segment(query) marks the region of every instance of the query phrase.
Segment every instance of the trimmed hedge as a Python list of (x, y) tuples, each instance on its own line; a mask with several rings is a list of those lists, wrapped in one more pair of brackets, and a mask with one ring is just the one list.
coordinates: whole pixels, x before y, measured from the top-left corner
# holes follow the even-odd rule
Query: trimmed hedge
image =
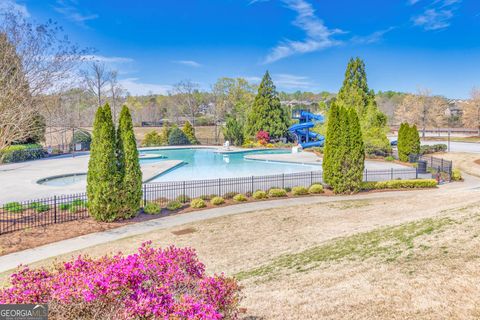
[(437, 188), (437, 181), (434, 179), (420, 179), (416, 180), (393, 180), (373, 182), (362, 182), (362, 190), (370, 190), (391, 189), (404, 189), (427, 188)]
[(258, 190), (254, 192), (252, 196), (253, 198), (258, 200), (261, 199), (266, 199), (268, 196), (266, 192), (262, 190)]
[(160, 213), (161, 209), (160, 205), (159, 205), (156, 203), (152, 202), (148, 202), (144, 208), (144, 212), (148, 214), (156, 214)]
[(308, 193), (313, 194), (319, 194), (324, 192), (324, 190), (323, 185), (319, 184), (312, 184), (308, 190)]
[(174, 211), (179, 209), (183, 206), (181, 202), (175, 200), (173, 201), (168, 202), (166, 208), (170, 211)]
[(37, 144), (23, 144), (21, 145), (12, 145), (0, 150), (0, 163), (9, 163), (20, 162), (39, 159), (45, 157), (46, 153), (41, 145)]
[(269, 190), (268, 195), (270, 197), (286, 197), (287, 195), (287, 193), (285, 189), (275, 188), (273, 188)]
[(243, 194), (238, 194), (234, 196), (233, 199), (234, 201), (239, 202), (244, 202), (248, 200), (246, 196)]
[(424, 155), (425, 154), (430, 154), (438, 152), (443, 152), (447, 151), (448, 147), (446, 144), (436, 144), (432, 145), (422, 145), (420, 148), (420, 154)]
[(190, 207), (193, 208), (202, 208), (206, 207), (206, 205), (205, 201), (199, 198), (198, 198), (191, 200)]
[(210, 201), (211, 204), (214, 205), (220, 205), (225, 203), (225, 200), (221, 197), (220, 197), (216, 196), (218, 197), (213, 197)]
[(309, 193), (307, 188), (306, 188), (302, 186), (292, 187), (292, 194), (296, 196), (301, 195), (307, 195)]
[(456, 169), (453, 169), (451, 178), (453, 182), (454, 181), (463, 181), (463, 179), (461, 171), (459, 169), (455, 168)]

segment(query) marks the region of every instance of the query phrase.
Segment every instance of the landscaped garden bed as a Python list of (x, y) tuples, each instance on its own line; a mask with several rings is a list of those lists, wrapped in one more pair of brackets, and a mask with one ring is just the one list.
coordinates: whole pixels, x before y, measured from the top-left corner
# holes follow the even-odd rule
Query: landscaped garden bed
[[(173, 215), (251, 202), (266, 201), (291, 198), (317, 196), (334, 196), (333, 192), (319, 184), (314, 184), (309, 187), (273, 188), (265, 191), (259, 190), (253, 193), (242, 194), (230, 192), (221, 196), (215, 195), (208, 195), (193, 199), (186, 196), (180, 196), (167, 202), (165, 198), (160, 198), (158, 204), (154, 201), (147, 203), (142, 212), (134, 218), (112, 222), (99, 222), (89, 217), (85, 207), (81, 212), (86, 218), (78, 220), (60, 220), (55, 224), (39, 226), (0, 235), (0, 255), (11, 253), (87, 234), (116, 228), (126, 225)], [(365, 183), (362, 193), (384, 192), (389, 191), (418, 189), (431, 188), (436, 186), (435, 180), (394, 180), (392, 181)], [(34, 215), (28, 219), (34, 219), (35, 215), (40, 215), (44, 214), (51, 215), (51, 210), (41, 213), (35, 213), (31, 208), (18, 213), (21, 219), (26, 219), (28, 214)], [(8, 213), (9, 218), (14, 213)]]

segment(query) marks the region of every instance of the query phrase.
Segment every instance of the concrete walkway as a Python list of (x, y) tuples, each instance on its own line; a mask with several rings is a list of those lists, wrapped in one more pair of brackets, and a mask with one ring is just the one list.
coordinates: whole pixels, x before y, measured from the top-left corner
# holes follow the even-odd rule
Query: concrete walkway
[(466, 176), (466, 182), (460, 183), (443, 185), (439, 189), (433, 190), (426, 190), (406, 192), (402, 191), (379, 193), (360, 194), (352, 196), (324, 196), (293, 198), (277, 200), (261, 201), (216, 208), (164, 217), (153, 220), (133, 224), (102, 232), (85, 235), (6, 255), (0, 257), (0, 274), (16, 268), (20, 264), (30, 264), (98, 245), (158, 230), (170, 228), (194, 222), (226, 216), (281, 207), (351, 200), (372, 199), (398, 197), (410, 197), (412, 192), (418, 192), (438, 193), (440, 198), (446, 191), (450, 194), (457, 192), (462, 192), (476, 190), (480, 185), (480, 180), (474, 177)]

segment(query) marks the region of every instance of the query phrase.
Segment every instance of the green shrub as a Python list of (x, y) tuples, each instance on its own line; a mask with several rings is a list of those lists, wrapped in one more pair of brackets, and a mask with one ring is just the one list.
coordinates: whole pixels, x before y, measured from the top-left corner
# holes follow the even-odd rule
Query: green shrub
[(182, 129), (183, 133), (185, 134), (189, 141), (191, 145), (199, 144), (199, 142), (196, 137), (195, 134), (195, 130), (191, 123), (188, 121), (186, 121)]
[(160, 205), (154, 202), (149, 202), (145, 205), (144, 210), (144, 212), (148, 214), (156, 214), (160, 213), (161, 209)]
[(313, 194), (319, 194), (324, 192), (324, 190), (323, 185), (319, 184), (313, 184), (309, 187), (308, 192), (308, 193)]
[(29, 209), (33, 209), (35, 212), (40, 213), (45, 212), (50, 210), (50, 206), (46, 204), (38, 202), (32, 202), (28, 207)]
[(437, 188), (437, 181), (434, 179), (420, 179), (416, 180), (393, 180), (373, 182), (362, 182), (362, 190), (370, 190), (391, 189), (403, 189), (426, 188)]
[(287, 193), (292, 191), (292, 188), (288, 187), (285, 187), (284, 189)]
[(425, 154), (430, 154), (438, 152), (443, 152), (447, 151), (448, 148), (446, 144), (436, 144), (432, 145), (422, 145), (420, 148), (420, 154), (424, 155)]
[(252, 196), (255, 199), (264, 199), (268, 197), (267, 193), (265, 191), (261, 190), (258, 190), (254, 192)]
[(213, 197), (210, 201), (211, 204), (214, 205), (220, 205), (225, 203), (225, 200), (221, 197)]
[(74, 133), (71, 142), (72, 145), (79, 143), (82, 144), (83, 147), (87, 147), (87, 149), (90, 145), (92, 140), (92, 136), (91, 135), (88, 131), (82, 129), (76, 129)]
[(10, 202), (5, 204), (4, 203), (3, 210), (5, 211), (15, 213), (20, 213), (24, 211), (24, 207), (18, 202)]
[(385, 161), (389, 161), (390, 162), (395, 160), (393, 156), (390, 155), (390, 156), (385, 157)]
[(0, 163), (10, 163), (26, 161), (39, 159), (45, 157), (46, 154), (41, 145), (37, 144), (24, 144), (22, 145), (12, 145), (0, 150)]
[(205, 201), (199, 198), (195, 198), (197, 199), (193, 199), (190, 204), (190, 207), (195, 208), (202, 208), (206, 207), (206, 205)]
[(59, 205), (59, 209), (63, 211), (69, 210), (71, 206), (69, 203), (63, 203)]
[(151, 147), (160, 146), (163, 144), (162, 137), (157, 131), (153, 130), (147, 133), (142, 141), (142, 146), (145, 147)]
[(211, 195), (201, 195), (199, 198), (206, 201), (210, 200), (218, 196), (214, 194), (209, 194)]
[(234, 201), (239, 202), (243, 202), (248, 201), (248, 198), (243, 194), (238, 194), (233, 197), (233, 199)]
[(166, 208), (170, 211), (174, 211), (179, 209), (183, 206), (181, 202), (175, 200), (173, 201), (168, 202)]
[(71, 202), (71, 205), (79, 207), (83, 206), (87, 206), (87, 201), (79, 199), (76, 199)]
[(459, 169), (455, 168), (456, 169), (453, 169), (451, 178), (453, 182), (454, 181), (463, 181), (463, 179), (461, 171)]
[(175, 200), (179, 202), (184, 204), (190, 202), (191, 198), (189, 196), (185, 195), (179, 195)]
[(287, 195), (287, 193), (285, 189), (275, 188), (273, 188), (269, 190), (268, 195), (270, 197), (286, 197)]
[(308, 189), (302, 186), (292, 187), (292, 194), (297, 196), (300, 195), (307, 195), (308, 193)]
[(225, 199), (230, 199), (235, 198), (233, 197), (239, 193), (236, 192), (228, 192), (224, 194), (223, 197)]
[(190, 141), (183, 131), (178, 128), (179, 127), (176, 127), (172, 128), (169, 134), (168, 141), (169, 145), (189, 145)]

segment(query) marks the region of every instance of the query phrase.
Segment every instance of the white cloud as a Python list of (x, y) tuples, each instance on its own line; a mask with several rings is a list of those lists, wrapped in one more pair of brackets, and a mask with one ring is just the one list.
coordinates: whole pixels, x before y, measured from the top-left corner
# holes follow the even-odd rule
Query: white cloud
[(361, 44), (369, 44), (376, 43), (382, 40), (385, 34), (395, 29), (395, 27), (389, 27), (389, 28), (382, 30), (376, 31), (366, 36), (356, 36), (351, 39), (352, 43)]
[(451, 20), (454, 16), (454, 11), (458, 8), (457, 4), (460, 4), (462, 0), (435, 0), (427, 6), (422, 14), (412, 17), (413, 25), (423, 27), (427, 31), (439, 30), (448, 28), (451, 24)]
[(277, 87), (281, 88), (290, 89), (310, 89), (315, 85), (308, 77), (289, 74), (272, 74), (272, 78)]
[(92, 20), (99, 18), (99, 14), (85, 13), (81, 12), (78, 7), (78, 3), (77, 0), (56, 0), (56, 6), (54, 6), (54, 10), (63, 15), (69, 20), (72, 21), (78, 25), (83, 27), (87, 27), (86, 22)]
[(422, 0), (409, 0), (406, 2), (410, 5), (414, 5)]
[(445, 10), (427, 9), (424, 13), (418, 16), (414, 17), (413, 21), (416, 26), (421, 26), (427, 31), (443, 29), (450, 27), (450, 20), (453, 16), (453, 12), (450, 10)]
[(338, 29), (330, 29), (324, 25), (323, 21), (315, 15), (315, 11), (310, 3), (304, 0), (282, 0), (283, 3), (290, 9), (297, 13), (297, 17), (292, 23), (306, 33), (305, 39), (301, 40), (286, 40), (274, 47), (264, 60), (264, 63), (271, 63), (296, 54), (301, 54), (320, 50), (339, 45), (341, 44), (341, 42), (333, 39), (332, 36), (336, 34), (340, 34), (344, 32)]
[(90, 61), (94, 61), (108, 63), (129, 63), (134, 61), (133, 59), (125, 57), (118, 57), (114, 56), (108, 57), (110, 56), (94, 55), (84, 55), (83, 58)]
[(0, 0), (0, 12), (5, 12), (9, 10), (12, 10), (27, 18), (31, 16), (25, 4), (21, 4), (14, 0)]
[(186, 66), (193, 67), (197, 68), (202, 66), (201, 64), (195, 61), (191, 60), (176, 60), (171, 62), (179, 64), (181, 64)]
[(171, 85), (166, 85), (140, 82), (138, 78), (128, 78), (119, 80), (119, 84), (128, 91), (131, 95), (145, 95), (150, 93), (159, 94), (167, 94), (173, 89)]

